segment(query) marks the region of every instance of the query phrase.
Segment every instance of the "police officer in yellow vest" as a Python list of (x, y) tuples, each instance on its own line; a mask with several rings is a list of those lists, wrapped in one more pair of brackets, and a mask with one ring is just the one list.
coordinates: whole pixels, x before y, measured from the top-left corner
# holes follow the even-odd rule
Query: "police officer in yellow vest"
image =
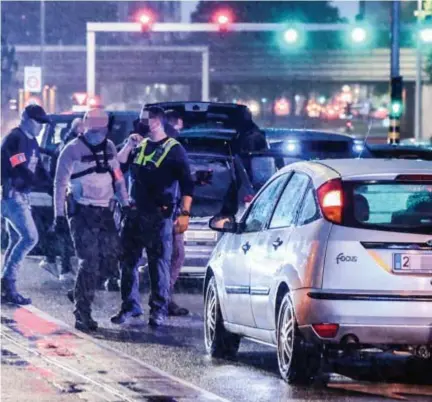
[[(124, 147), (119, 153), (119, 160), (124, 163), (129, 170), (131, 183), (129, 189), (132, 208), (123, 219), (121, 235), (123, 254), (121, 261), (121, 285), (122, 305), (120, 311), (110, 319), (114, 324), (123, 324), (128, 318), (140, 316), (142, 312), (140, 301), (137, 265), (144, 247), (147, 254), (151, 287), (149, 324), (153, 326), (161, 326), (167, 316), (170, 297), (170, 278), (173, 232), (182, 233), (187, 231), (192, 201), (193, 184), (186, 152), (178, 141), (167, 136), (165, 129), (165, 115), (162, 109), (154, 107), (142, 111), (141, 119), (148, 118), (149, 126), (149, 133), (147, 138), (134, 148), (140, 137), (133, 133)], [(175, 212), (180, 202), (180, 213), (177, 217)]]

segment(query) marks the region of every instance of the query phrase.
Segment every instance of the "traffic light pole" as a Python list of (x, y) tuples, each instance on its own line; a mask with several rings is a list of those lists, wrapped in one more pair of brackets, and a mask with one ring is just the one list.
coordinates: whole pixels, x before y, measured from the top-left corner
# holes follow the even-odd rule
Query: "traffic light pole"
[(417, 33), (416, 38), (417, 42), (416, 47), (416, 72), (415, 95), (415, 120), (414, 124), (415, 128), (415, 138), (417, 141), (422, 139), (422, 122), (421, 118), (422, 102), (422, 53), (421, 48), (422, 44), (420, 38), (420, 34), (422, 26), (422, 21), (423, 17), (421, 15), (423, 8), (423, 0), (418, 0), (417, 9)]
[(390, 124), (388, 134), (388, 144), (398, 144), (400, 141), (400, 120), (402, 109), (402, 83), (399, 70), (400, 62), (400, 0), (393, 0), (392, 4), (391, 23), (391, 94), (390, 117)]
[[(95, 77), (96, 59), (95, 53), (96, 49), (96, 32), (142, 32), (143, 27), (141, 23), (133, 22), (128, 23), (116, 22), (87, 22), (87, 93), (89, 98), (94, 97), (96, 90), (96, 81)], [(148, 31), (155, 32), (221, 32), (221, 26), (216, 23), (155, 23), (150, 26)], [(207, 47), (172, 46), (168, 47), (158, 47), (161, 51), (170, 49), (173, 51), (197, 51), (202, 52), (202, 100), (209, 100), (210, 81), (209, 51)], [(284, 23), (228, 23), (225, 28), (230, 31), (235, 32), (282, 32), (291, 26)], [(350, 24), (294, 24), (292, 27), (300, 29), (304, 32), (348, 31), (354, 27)], [(148, 50), (157, 50), (154, 46)]]

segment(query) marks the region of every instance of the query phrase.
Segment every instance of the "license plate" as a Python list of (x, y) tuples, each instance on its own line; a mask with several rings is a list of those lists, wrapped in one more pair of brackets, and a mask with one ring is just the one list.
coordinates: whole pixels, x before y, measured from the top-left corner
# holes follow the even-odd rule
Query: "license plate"
[(394, 254), (393, 263), (393, 271), (399, 273), (416, 273), (420, 272), (425, 273), (432, 273), (432, 254), (406, 254), (398, 253)]

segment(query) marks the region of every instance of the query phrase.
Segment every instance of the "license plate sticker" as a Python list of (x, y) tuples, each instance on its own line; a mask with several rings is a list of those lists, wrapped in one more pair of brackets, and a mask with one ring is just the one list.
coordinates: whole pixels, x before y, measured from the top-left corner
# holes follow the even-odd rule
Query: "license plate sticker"
[(393, 255), (393, 271), (397, 273), (419, 273), (417, 272), (426, 273), (432, 273), (432, 254), (407, 254), (397, 253)]

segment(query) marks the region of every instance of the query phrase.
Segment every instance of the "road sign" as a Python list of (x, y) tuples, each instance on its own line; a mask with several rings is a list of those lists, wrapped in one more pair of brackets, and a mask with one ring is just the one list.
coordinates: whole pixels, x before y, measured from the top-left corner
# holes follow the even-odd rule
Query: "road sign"
[(41, 67), (27, 66), (25, 67), (24, 68), (24, 90), (27, 92), (36, 93), (40, 93), (42, 89), (42, 85), (41, 78), (42, 74)]

